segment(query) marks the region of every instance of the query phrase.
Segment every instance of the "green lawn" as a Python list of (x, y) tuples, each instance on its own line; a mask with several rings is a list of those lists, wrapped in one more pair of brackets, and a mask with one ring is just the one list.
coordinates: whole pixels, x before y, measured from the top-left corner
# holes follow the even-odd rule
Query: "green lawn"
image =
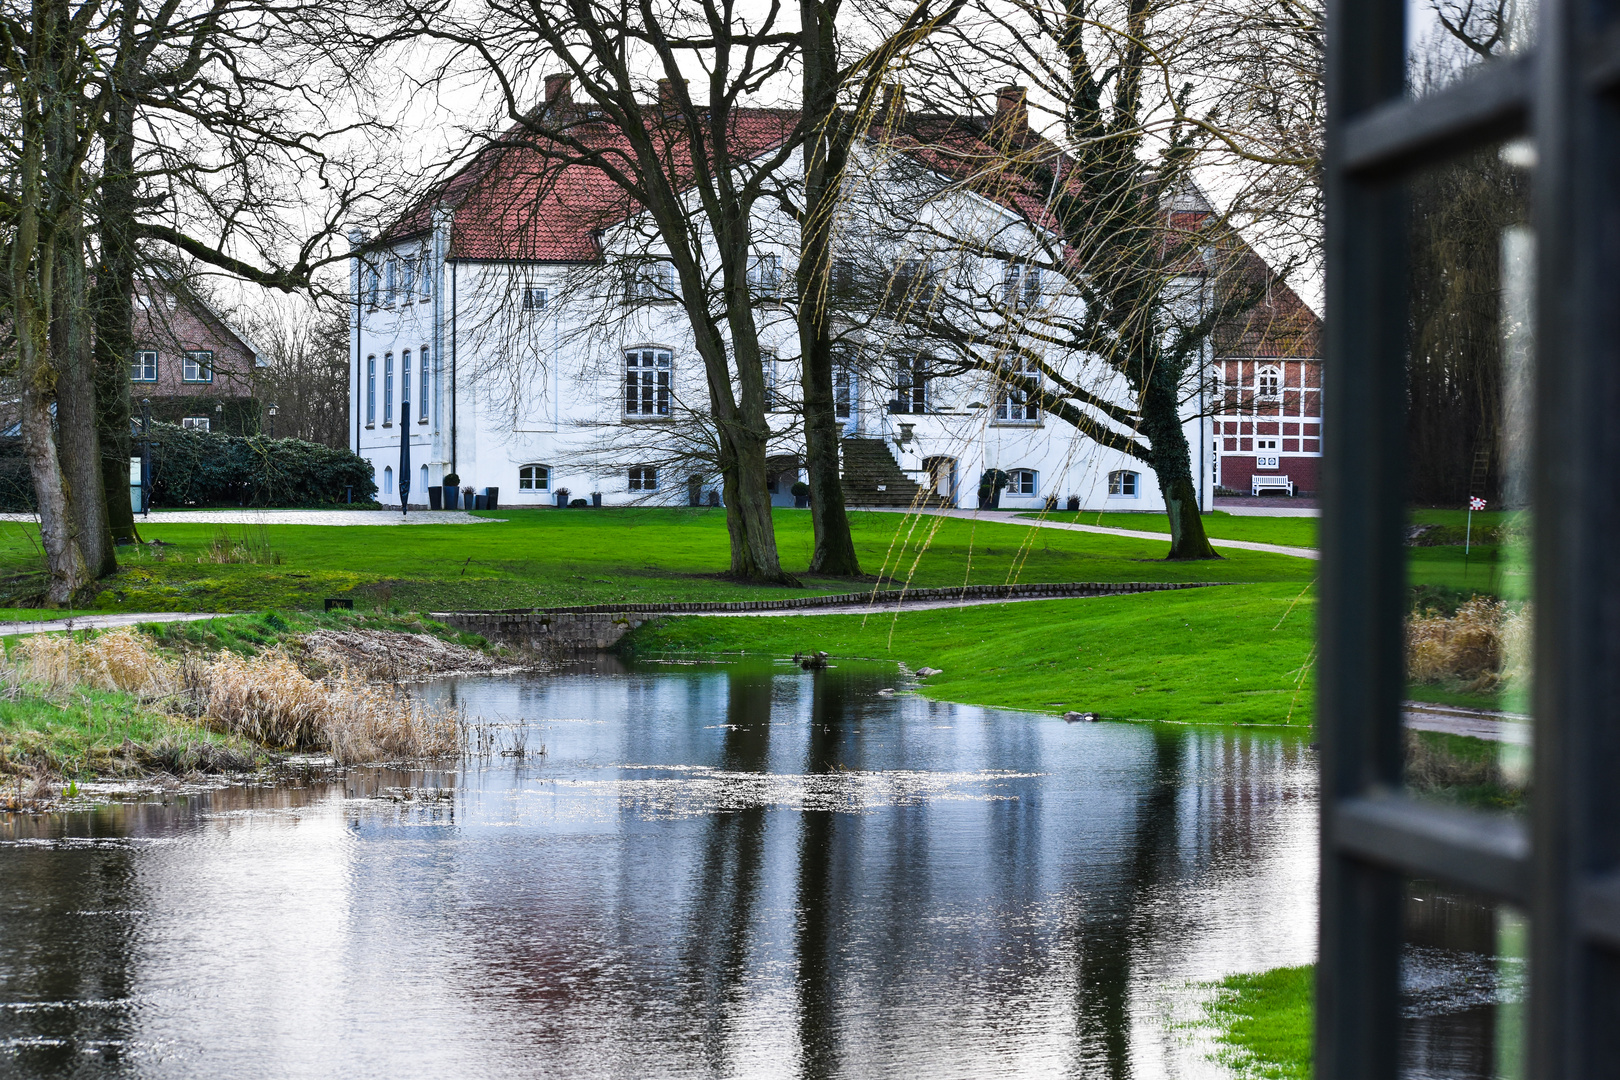
[[(153, 543), (121, 551), (122, 566), (91, 602), (98, 611), (238, 611), (311, 609), (327, 597), (352, 597), (358, 606), (413, 610), (458, 610), (602, 603), (780, 598), (782, 589), (739, 585), (722, 576), (729, 562), (724, 512), (705, 509), (500, 510), (491, 524), (382, 527), (244, 526), (142, 522), (141, 535)], [(1160, 542), (1044, 530), (1013, 522), (980, 522), (856, 512), (851, 523), (866, 579), (803, 579), (808, 592), (845, 592), (872, 586), (880, 574), (921, 587), (1058, 581), (1307, 581), (1315, 568), (1303, 559), (1239, 551), (1216, 563), (1166, 564)], [(14, 603), (30, 601), (43, 585), (37, 536), (32, 526), (7, 523), (0, 530), (0, 578)], [(809, 512), (781, 509), (776, 516), (778, 544), (788, 569), (802, 572), (812, 551)], [(230, 550), (251, 562), (214, 562), (214, 549)]]
[(761, 617), (689, 617), (649, 624), (626, 638), (626, 647), (639, 656), (746, 652), (778, 657), (820, 650), (839, 658), (875, 658), (943, 669), (925, 682), (927, 695), (954, 701), (1044, 712), (1093, 711), (1106, 717), (1204, 723), (1309, 725), (1312, 716), (1315, 590), (1308, 582), (1225, 586), (1204, 590), (902, 612), (898, 614)]
[[(1306, 517), (1264, 517), (1235, 515), (1215, 510), (1203, 516), (1206, 534), (1212, 538), (1259, 542), (1299, 547), (1317, 547), (1318, 519)], [(1170, 529), (1165, 513), (1072, 512), (1061, 511), (1042, 515), (1021, 513), (1022, 518), (1044, 517), (1044, 520), (1168, 534)]]
[(1217, 983), (1218, 996), (1206, 1007), (1222, 1048), (1217, 1057), (1240, 1077), (1268, 1080), (1307, 1080), (1312, 1074), (1312, 1042), (1314, 965), (1308, 965), (1230, 976)]

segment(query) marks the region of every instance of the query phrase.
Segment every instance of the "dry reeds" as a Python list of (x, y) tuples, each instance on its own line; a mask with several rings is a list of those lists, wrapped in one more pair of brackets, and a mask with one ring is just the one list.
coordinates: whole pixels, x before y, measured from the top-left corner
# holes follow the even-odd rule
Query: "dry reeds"
[(1460, 682), (1469, 684), (1469, 689), (1484, 690), (1524, 676), (1529, 660), (1531, 611), (1528, 605), (1516, 610), (1493, 598), (1475, 597), (1459, 607), (1455, 615), (1448, 617), (1431, 611), (1407, 620), (1406, 648), (1408, 677), (1414, 681), (1431, 683)]
[(131, 630), (117, 630), (79, 641), (68, 635), (35, 635), (20, 642), (12, 652), (11, 682), (29, 682), (53, 693), (92, 689), (129, 692), (167, 711), (178, 712), (270, 747), (327, 752), (341, 764), (445, 756), (457, 753), (462, 741), (462, 719), (456, 708), (431, 706), (394, 688), (372, 686), (343, 667), (325, 680), (310, 679), (287, 654), (276, 648), (247, 658), (230, 652), (176, 662), (160, 655), (149, 639)]

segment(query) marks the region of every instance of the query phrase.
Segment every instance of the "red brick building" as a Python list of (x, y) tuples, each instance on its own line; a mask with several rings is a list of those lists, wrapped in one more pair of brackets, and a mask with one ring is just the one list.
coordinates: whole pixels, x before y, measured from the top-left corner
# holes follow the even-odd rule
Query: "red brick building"
[(131, 389), (137, 417), (143, 398), (151, 401), (152, 419), (243, 435), (259, 430), (259, 407), (255, 395), (257, 376), (267, 359), (238, 331), (200, 299), (165, 288), (161, 283), (145, 282), (137, 285), (133, 323), (135, 350), (131, 360)]
[(1287, 483), (1296, 495), (1314, 494), (1318, 489), (1322, 436), (1321, 321), (1290, 288), (1274, 283), (1266, 299), (1243, 318), (1219, 329), (1215, 335), (1215, 371), (1221, 386), (1221, 402), (1213, 421), (1216, 485), (1243, 495), (1284, 490)]

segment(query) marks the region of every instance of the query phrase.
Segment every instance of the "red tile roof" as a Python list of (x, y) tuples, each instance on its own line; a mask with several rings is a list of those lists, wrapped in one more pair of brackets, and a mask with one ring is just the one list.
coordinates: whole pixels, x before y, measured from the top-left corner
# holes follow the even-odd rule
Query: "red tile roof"
[[(449, 258), (557, 262), (589, 261), (599, 255), (595, 231), (625, 219), (639, 210), (639, 204), (598, 167), (558, 159), (572, 150), (515, 127), (415, 205), (384, 236), (402, 238), (428, 231), (433, 207), (442, 205), (454, 210)], [(729, 151), (739, 160), (750, 160), (781, 146), (790, 137), (798, 118), (798, 112), (749, 108), (734, 111)], [(589, 149), (628, 158), (632, 153), (628, 139), (610, 122), (592, 122), (583, 106), (564, 105), (568, 133)], [(668, 139), (668, 157), (690, 183), (691, 157), (684, 135), (673, 128), (659, 134)]]

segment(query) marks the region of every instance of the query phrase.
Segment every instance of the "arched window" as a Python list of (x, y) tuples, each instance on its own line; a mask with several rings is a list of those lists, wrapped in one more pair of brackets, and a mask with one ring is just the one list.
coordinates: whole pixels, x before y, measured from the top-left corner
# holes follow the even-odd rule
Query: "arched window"
[(383, 494), (393, 494), (393, 481), (394, 475), (393, 470), (390, 465), (389, 467), (385, 467), (383, 481)]
[[(429, 486), (429, 471), (427, 465), (423, 464), (419, 470), (419, 491), (426, 493)], [(425, 493), (423, 498), (426, 498)]]
[(671, 413), (672, 354), (670, 350), (656, 347), (642, 347), (625, 350), (625, 414), (629, 416), (650, 417), (668, 417)]
[(537, 464), (530, 464), (519, 467), (519, 492), (544, 492), (550, 489), (550, 472), (549, 467)]
[(1108, 481), (1108, 495), (1115, 497), (1137, 497), (1139, 484), (1139, 474), (1133, 471), (1125, 470), (1109, 472)]
[(1279, 396), (1280, 392), (1281, 376), (1280, 369), (1272, 365), (1268, 365), (1259, 369), (1257, 374), (1256, 387), (1257, 397), (1261, 399), (1273, 399)]
[(1007, 490), (1008, 494), (1016, 496), (1035, 496), (1038, 492), (1038, 475), (1036, 471), (1025, 469), (1010, 470)]

